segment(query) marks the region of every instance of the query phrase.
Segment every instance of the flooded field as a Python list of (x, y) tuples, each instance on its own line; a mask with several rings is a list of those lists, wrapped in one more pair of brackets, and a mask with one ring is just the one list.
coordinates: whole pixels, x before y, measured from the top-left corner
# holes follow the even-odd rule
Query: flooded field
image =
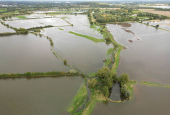
[(60, 26), (69, 25), (68, 23), (63, 20), (59, 18), (44, 18), (42, 19), (35, 19), (21, 20), (7, 21), (4, 22), (7, 24), (8, 24), (13, 27), (19, 28), (21, 27), (26, 29), (36, 27), (51, 25), (56, 26)]
[[(102, 37), (102, 35), (98, 32), (93, 29), (90, 28), (90, 25), (86, 16), (84, 15), (77, 16), (73, 15), (67, 15), (68, 19), (65, 20), (67, 20), (75, 26), (71, 27), (63, 27), (61, 28), (65, 30), (60, 30), (57, 28), (52, 28), (44, 29), (44, 31), (42, 31), (42, 34), (46, 35), (52, 38), (52, 39), (54, 43), (54, 48), (57, 52), (63, 59), (67, 59), (68, 63), (78, 68), (83, 72), (88, 73), (94, 72), (101, 68), (104, 64), (102, 60), (107, 58), (106, 54), (108, 49), (114, 47), (111, 45), (106, 45), (104, 42), (100, 43), (94, 43), (94, 42), (82, 37), (76, 36), (69, 33), (67, 32), (72, 31), (73, 31), (78, 33), (88, 35), (97, 38), (101, 39)], [(76, 23), (76, 20), (74, 23), (75, 18), (78, 19)], [(89, 30), (89, 35), (88, 33)]]
[(42, 37), (36, 37), (35, 35), (29, 34), (27, 35), (18, 35), (3, 37), (0, 38), (0, 52), (4, 55), (0, 55), (0, 60), (1, 58), (0, 65), (0, 73), (15, 73), (34, 72), (40, 72), (59, 71), (69, 71), (70, 69), (69, 67), (65, 66), (64, 67), (63, 61), (62, 61), (54, 56), (51, 50), (51, 47), (49, 42), (46, 38)]
[(13, 79), (0, 79), (0, 91), (1, 89), (0, 98), (0, 108), (1, 114), (6, 115), (67, 115), (66, 111), (69, 104), (77, 92), (83, 82), (83, 78), (79, 76), (72, 76), (74, 77), (70, 77), (44, 78), (34, 78), (30, 79), (24, 78), (17, 79), (19, 78)]
[(11, 29), (6, 27), (0, 23), (0, 33), (9, 32), (15, 32), (15, 31)]
[[(133, 32), (134, 34), (127, 32), (123, 30), (121, 25), (108, 25), (108, 27), (111, 32), (114, 36), (115, 40), (119, 42), (121, 44), (128, 48), (126, 49), (121, 51), (120, 56), (120, 62), (118, 68), (118, 75), (120, 75), (123, 73), (128, 73), (131, 79), (139, 81), (145, 81), (162, 83), (166, 84), (170, 84), (170, 74), (169, 70), (170, 66), (170, 53), (169, 55), (170, 49), (170, 42), (169, 35), (170, 37), (170, 32), (158, 29), (151, 27), (138, 23), (131, 23), (131, 27), (122, 27)], [(132, 43), (127, 40), (133, 40), (133, 43)], [(118, 32), (120, 33), (122, 34), (118, 34)]]
[[(139, 82), (144, 81), (155, 82), (170, 85), (170, 70), (169, 72), (170, 64), (170, 42), (169, 35), (170, 37), (170, 32), (158, 29), (138, 23), (124, 23), (120, 24), (108, 24), (107, 26), (109, 30), (113, 35), (116, 41), (120, 44), (126, 47), (127, 49), (122, 50), (120, 54), (120, 60), (119, 65), (117, 71), (119, 77), (123, 73), (127, 73), (131, 80), (135, 80)], [(157, 115), (170, 113), (169, 107), (170, 105), (167, 100), (169, 100), (170, 90), (166, 88), (154, 87), (137, 84), (134, 88), (134, 97), (130, 100), (120, 104), (108, 102), (108, 104), (98, 103), (93, 112), (92, 115), (101, 115), (105, 114), (110, 115), (116, 115), (125, 114), (130, 115), (134, 114), (141, 115), (145, 114), (146, 115)], [(113, 85), (112, 93), (109, 99), (117, 100), (121, 100), (120, 93), (120, 89), (117, 84)], [(133, 42), (129, 42), (130, 39)], [(164, 107), (161, 106), (164, 105)]]
[(170, 113), (169, 106), (170, 108), (170, 104), (168, 100), (170, 100), (170, 90), (165, 88), (155, 87), (150, 87), (142, 85), (136, 85), (134, 88), (134, 97), (132, 100), (122, 103), (116, 103), (108, 102), (107, 104), (99, 103), (96, 106), (93, 112), (92, 111), (92, 115), (130, 115), (157, 115)]

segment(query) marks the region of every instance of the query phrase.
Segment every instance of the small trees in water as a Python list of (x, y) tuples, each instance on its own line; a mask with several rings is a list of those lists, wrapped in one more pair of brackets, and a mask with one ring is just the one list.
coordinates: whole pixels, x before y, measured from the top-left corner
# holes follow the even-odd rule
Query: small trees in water
[(64, 60), (64, 65), (67, 65), (67, 60)]

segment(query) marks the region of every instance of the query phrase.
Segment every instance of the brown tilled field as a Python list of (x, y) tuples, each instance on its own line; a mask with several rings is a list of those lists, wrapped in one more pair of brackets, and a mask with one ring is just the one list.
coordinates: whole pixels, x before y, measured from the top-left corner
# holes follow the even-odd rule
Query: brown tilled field
[(157, 11), (153, 9), (137, 9), (140, 11), (152, 13), (157, 14), (164, 15), (170, 17), (170, 11)]

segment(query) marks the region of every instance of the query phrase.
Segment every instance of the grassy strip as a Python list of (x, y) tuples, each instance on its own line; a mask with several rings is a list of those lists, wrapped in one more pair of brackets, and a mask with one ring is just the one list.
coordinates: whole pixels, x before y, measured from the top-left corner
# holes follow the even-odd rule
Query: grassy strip
[(117, 51), (116, 51), (114, 56), (115, 60), (115, 62), (112, 67), (111, 70), (112, 72), (116, 73), (119, 62), (119, 58), (121, 50), (122, 49), (121, 46), (119, 46)]
[(96, 104), (96, 102), (101, 102), (106, 101), (106, 99), (102, 92), (99, 90), (94, 90), (92, 93), (90, 101), (86, 104), (86, 107), (83, 111), (81, 115), (90, 115), (92, 112)]
[(108, 66), (110, 62), (110, 58), (109, 57), (105, 63), (105, 66)]
[(28, 19), (24, 16), (16, 16), (17, 18), (24, 19)]
[(90, 76), (92, 78), (93, 76), (94, 78), (97, 72), (93, 72), (95, 73), (91, 73), (87, 75)]
[(166, 85), (164, 85), (152, 82), (141, 81), (140, 83), (146, 85), (152, 86), (156, 86), (161, 87), (170, 88), (170, 86)]
[(129, 83), (127, 84), (127, 88), (131, 91), (131, 98), (132, 98), (134, 93), (133, 90), (133, 84), (134, 86), (137, 82), (133, 80), (129, 81)]
[(111, 48), (109, 50), (108, 48), (107, 55), (111, 54), (114, 50), (115, 49)]
[(56, 76), (54, 77), (61, 76), (74, 76), (81, 75), (81, 74), (77, 72), (78, 73), (64, 72), (61, 71), (61, 72), (54, 71), (52, 72), (34, 72), (30, 73), (32, 72), (28, 72), (21, 74), (23, 73), (19, 73), (13, 74), (14, 73), (8, 74), (0, 74), (0, 78), (14, 78), (17, 77), (15, 78), (24, 77), (39, 77), (52, 76)]
[(6, 32), (4, 33), (0, 33), (0, 36), (5, 36), (16, 35), (18, 33), (14, 32)]
[(65, 30), (62, 28), (57, 28), (60, 30)]
[[(83, 105), (86, 99), (87, 95), (87, 93), (86, 84), (84, 83), (80, 88), (77, 94), (74, 98), (69, 108), (68, 107), (68, 112), (72, 114), (75, 113), (76, 110), (82, 106), (80, 105)], [(78, 115), (78, 112), (80, 114), (78, 111), (77, 115)]]
[[(159, 28), (159, 27), (158, 28), (152, 25), (149, 25), (145, 23), (141, 23), (142, 24), (156, 28), (156, 29), (161, 29), (161, 30), (170, 31), (170, 30), (164, 29), (164, 28)], [(140, 23), (140, 22), (139, 22)]]
[(84, 35), (70, 31), (69, 32), (70, 34), (74, 34), (74, 35), (86, 38), (96, 43), (101, 42), (106, 42), (102, 39), (98, 39), (90, 36)]

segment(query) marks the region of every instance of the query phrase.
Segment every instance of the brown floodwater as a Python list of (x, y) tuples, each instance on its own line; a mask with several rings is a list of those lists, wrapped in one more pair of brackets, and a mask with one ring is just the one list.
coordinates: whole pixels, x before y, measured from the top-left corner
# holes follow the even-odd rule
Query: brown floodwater
[(60, 18), (44, 18), (40, 19), (30, 19), (26, 20), (28, 19), (24, 20), (19, 20), (9, 21), (5, 21), (6, 24), (8, 24), (13, 27), (20, 28), (20, 27), (28, 29), (29, 28), (44, 26), (51, 25), (56, 26), (60, 26), (69, 25), (69, 24)]
[(8, 28), (0, 23), (0, 33), (9, 32), (15, 32), (15, 31), (9, 28)]
[[(107, 59), (108, 56), (106, 56), (108, 48), (113, 48), (113, 45), (105, 45), (107, 44), (103, 42), (101, 43), (94, 43), (93, 41), (86, 39), (88, 38), (81, 37), (68, 33), (69, 31), (73, 31), (81, 34), (85, 34), (85, 35), (90, 31), (89, 35), (94, 37), (97, 38), (101, 39), (102, 35), (93, 29), (91, 29), (87, 18), (85, 15), (76, 15), (78, 16), (72, 15), (65, 15), (65, 17), (67, 16), (69, 21), (75, 25), (72, 27), (61, 27), (65, 30), (60, 30), (57, 28), (52, 28), (44, 29), (44, 31), (42, 31), (42, 34), (46, 35), (52, 38), (52, 39), (54, 43), (54, 48), (57, 52), (63, 59), (67, 59), (67, 62), (72, 65), (79, 69), (83, 72), (86, 73), (90, 73), (95, 72), (99, 69), (103, 67), (104, 63), (103, 64), (103, 59)], [(77, 23), (73, 21), (77, 19)], [(76, 17), (81, 17), (79, 18)]]
[[(110, 31), (113, 35), (116, 41), (120, 44), (126, 47), (126, 49), (121, 51), (120, 56), (120, 60), (119, 65), (117, 71), (119, 77), (123, 73), (127, 73), (131, 80), (135, 80), (139, 82), (142, 81), (156, 82), (158, 83), (170, 85), (170, 42), (169, 35), (170, 37), (170, 32), (158, 29), (138, 23), (130, 23), (131, 26), (125, 28), (122, 23), (118, 25), (108, 24), (107, 26)], [(102, 103), (98, 103), (93, 112), (92, 115), (136, 115), (166, 115), (170, 114), (170, 108), (169, 110), (170, 104), (169, 102), (170, 98), (170, 89), (143, 85), (137, 84), (134, 88), (134, 97), (130, 100), (119, 104), (115, 103), (108, 102), (107, 104)], [(112, 93), (110, 98), (114, 100), (120, 100), (120, 89), (117, 84), (113, 85)], [(134, 34), (124, 31), (122, 27), (134, 33)], [(132, 44), (127, 40), (133, 40)]]
[(166, 88), (156, 87), (151, 87), (137, 84), (134, 88), (134, 97), (132, 100), (121, 103), (116, 103), (108, 102), (107, 104), (101, 103), (97, 103), (97, 104), (93, 112), (92, 111), (92, 115), (169, 115), (170, 113), (170, 108), (169, 110), (170, 104), (169, 102), (170, 98), (170, 89)]
[(10, 36), (0, 37), (0, 54), (1, 52), (0, 59), (0, 73), (16, 73), (35, 72), (40, 72), (59, 71), (68, 71), (71, 69), (67, 66), (64, 66), (63, 61), (62, 61), (54, 56), (52, 51), (51, 50), (50, 42), (45, 38), (44, 37), (40, 37), (30, 34), (26, 35), (18, 35)]
[(0, 114), (3, 115), (68, 115), (67, 110), (67, 108), (71, 102), (71, 101), (77, 93), (80, 87), (83, 82), (83, 78), (80, 76), (73, 76), (71, 77), (62, 77), (52, 78), (48, 77), (44, 78), (35, 78), (29, 79), (25, 78), (7, 79), (0, 79), (0, 92), (1, 90), (0, 97)]

